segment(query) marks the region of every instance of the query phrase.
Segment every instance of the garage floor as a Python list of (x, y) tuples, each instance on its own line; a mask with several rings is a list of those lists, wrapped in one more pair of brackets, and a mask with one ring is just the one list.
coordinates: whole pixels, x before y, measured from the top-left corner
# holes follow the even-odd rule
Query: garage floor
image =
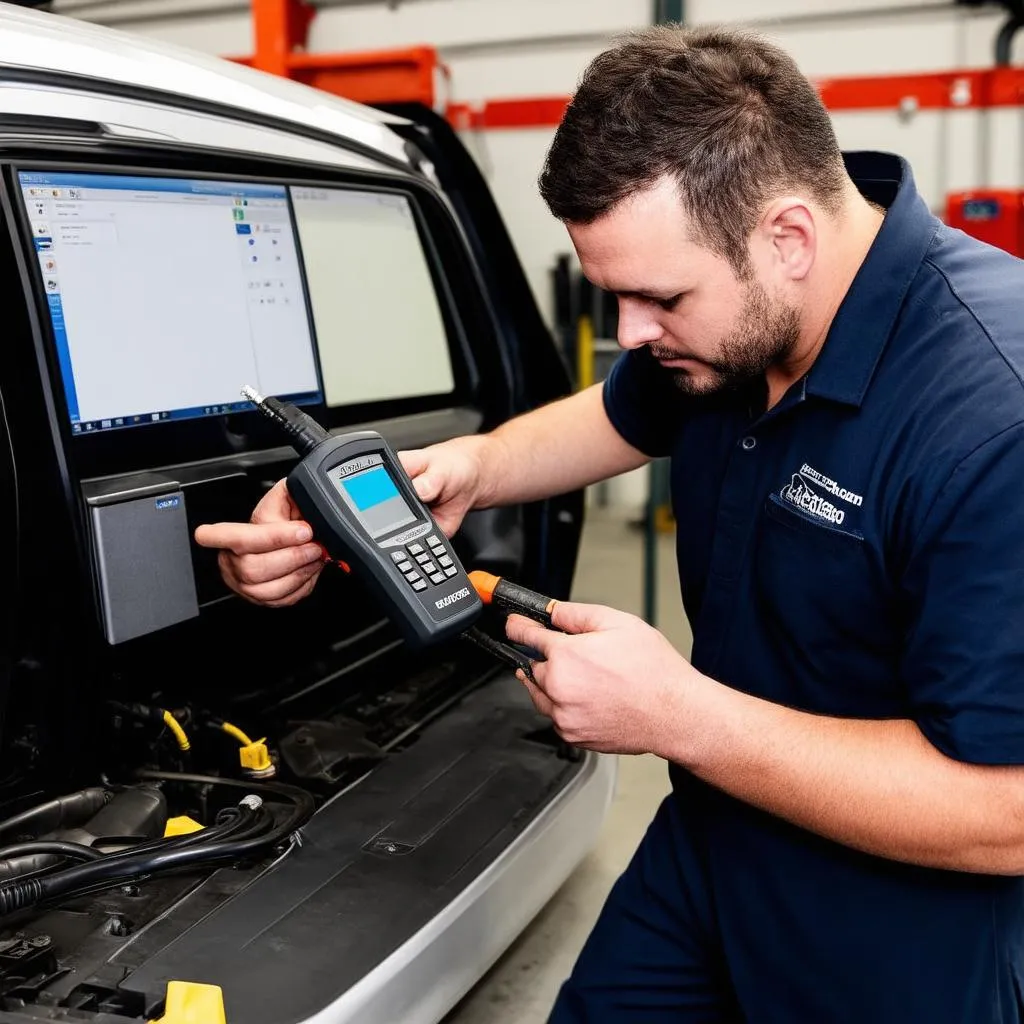
[[(569, 972), (577, 954), (599, 912), (607, 892), (628, 861), (668, 787), (665, 764), (654, 757), (620, 757), (617, 794), (598, 845), (536, 919), (491, 971), (446, 1019), (444, 1024), (543, 1024), (562, 980)], [(640, 614), (643, 606), (643, 534), (624, 519), (621, 511), (596, 508), (588, 513), (573, 595), (576, 600), (611, 605)], [(674, 554), (674, 535), (659, 536), (657, 616), (658, 626), (684, 654), (689, 652), (691, 639), (680, 602)]]

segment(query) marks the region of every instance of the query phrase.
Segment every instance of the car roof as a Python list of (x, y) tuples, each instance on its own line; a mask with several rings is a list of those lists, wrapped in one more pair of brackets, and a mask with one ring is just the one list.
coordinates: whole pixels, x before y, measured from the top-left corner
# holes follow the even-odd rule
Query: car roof
[(401, 119), (274, 75), (263, 73), (233, 62), (151, 39), (57, 15), (0, 3), (0, 78), (5, 68), (28, 68), (81, 78), (86, 88), (89, 81), (135, 89), (147, 89), (257, 114), (359, 143), (405, 165), (410, 162), (401, 140), (387, 125), (401, 123)]

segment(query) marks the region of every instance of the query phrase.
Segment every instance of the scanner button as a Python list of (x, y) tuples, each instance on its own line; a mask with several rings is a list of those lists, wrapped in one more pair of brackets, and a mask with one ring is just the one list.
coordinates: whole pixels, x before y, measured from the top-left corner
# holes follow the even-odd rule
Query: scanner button
[(432, 553), (435, 557), (440, 557), (445, 555), (447, 550), (442, 546), (435, 546), (430, 548)]
[(438, 559), (438, 561), (441, 567), (446, 568), (453, 566), (453, 562), (451, 558), (447, 556), (443, 556)]
[(457, 569), (453, 566), (444, 570), (444, 575), (449, 578), (457, 574)]
[(422, 578), (421, 577), (420, 574), (414, 570), (405, 574), (405, 578), (410, 582), (414, 582)]
[(425, 574), (430, 575), (438, 572), (438, 568), (432, 561), (428, 561), (422, 564), (422, 570)]
[(427, 589), (427, 584), (424, 580), (420, 579), (417, 582), (413, 583), (413, 587), (414, 591), (421, 592)]
[(391, 558), (394, 562), (399, 563), (405, 561), (407, 557), (405, 551), (397, 551), (391, 553)]
[(436, 584), (439, 584), (445, 582), (445, 577), (443, 573), (439, 572), (430, 576), (431, 581)]
[(411, 562), (407, 561), (403, 561), (398, 563), (398, 569), (403, 573), (407, 573), (415, 569)]
[(441, 542), (437, 536), (438, 535), (430, 535), (427, 539), (427, 544), (432, 547), (440, 546)]
[(424, 552), (423, 546), (417, 543), (413, 543), (408, 546), (408, 551), (413, 555), (417, 555)]

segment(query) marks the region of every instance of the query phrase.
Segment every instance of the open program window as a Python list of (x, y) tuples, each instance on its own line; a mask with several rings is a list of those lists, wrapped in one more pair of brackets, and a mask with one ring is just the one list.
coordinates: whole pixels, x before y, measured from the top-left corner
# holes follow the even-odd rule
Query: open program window
[(292, 187), (292, 195), (318, 341), (326, 404), (336, 406), (383, 400), (449, 394), (454, 390), (453, 371), (444, 319), (409, 199), (397, 194), (336, 189)]
[(48, 304), (72, 430), (81, 433), (237, 411), (249, 407), (238, 393), (246, 382), (264, 393), (307, 403), (322, 398), (287, 189), (280, 185), (118, 175), (20, 172), (20, 184)]

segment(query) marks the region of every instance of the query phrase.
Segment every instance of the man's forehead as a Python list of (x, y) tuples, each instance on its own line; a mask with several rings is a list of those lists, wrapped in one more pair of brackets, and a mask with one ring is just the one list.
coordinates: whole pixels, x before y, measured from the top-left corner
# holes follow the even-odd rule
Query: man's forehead
[(653, 222), (686, 234), (688, 220), (677, 185), (669, 176), (663, 176), (654, 183), (623, 198), (595, 223), (602, 222), (611, 225), (645, 224)]
[(707, 275), (721, 258), (690, 239), (679, 219), (656, 218), (651, 221), (598, 220), (586, 225), (566, 225), (584, 272), (593, 283), (607, 290), (622, 293), (634, 292), (661, 295), (668, 289), (682, 290), (693, 286), (688, 282)]

